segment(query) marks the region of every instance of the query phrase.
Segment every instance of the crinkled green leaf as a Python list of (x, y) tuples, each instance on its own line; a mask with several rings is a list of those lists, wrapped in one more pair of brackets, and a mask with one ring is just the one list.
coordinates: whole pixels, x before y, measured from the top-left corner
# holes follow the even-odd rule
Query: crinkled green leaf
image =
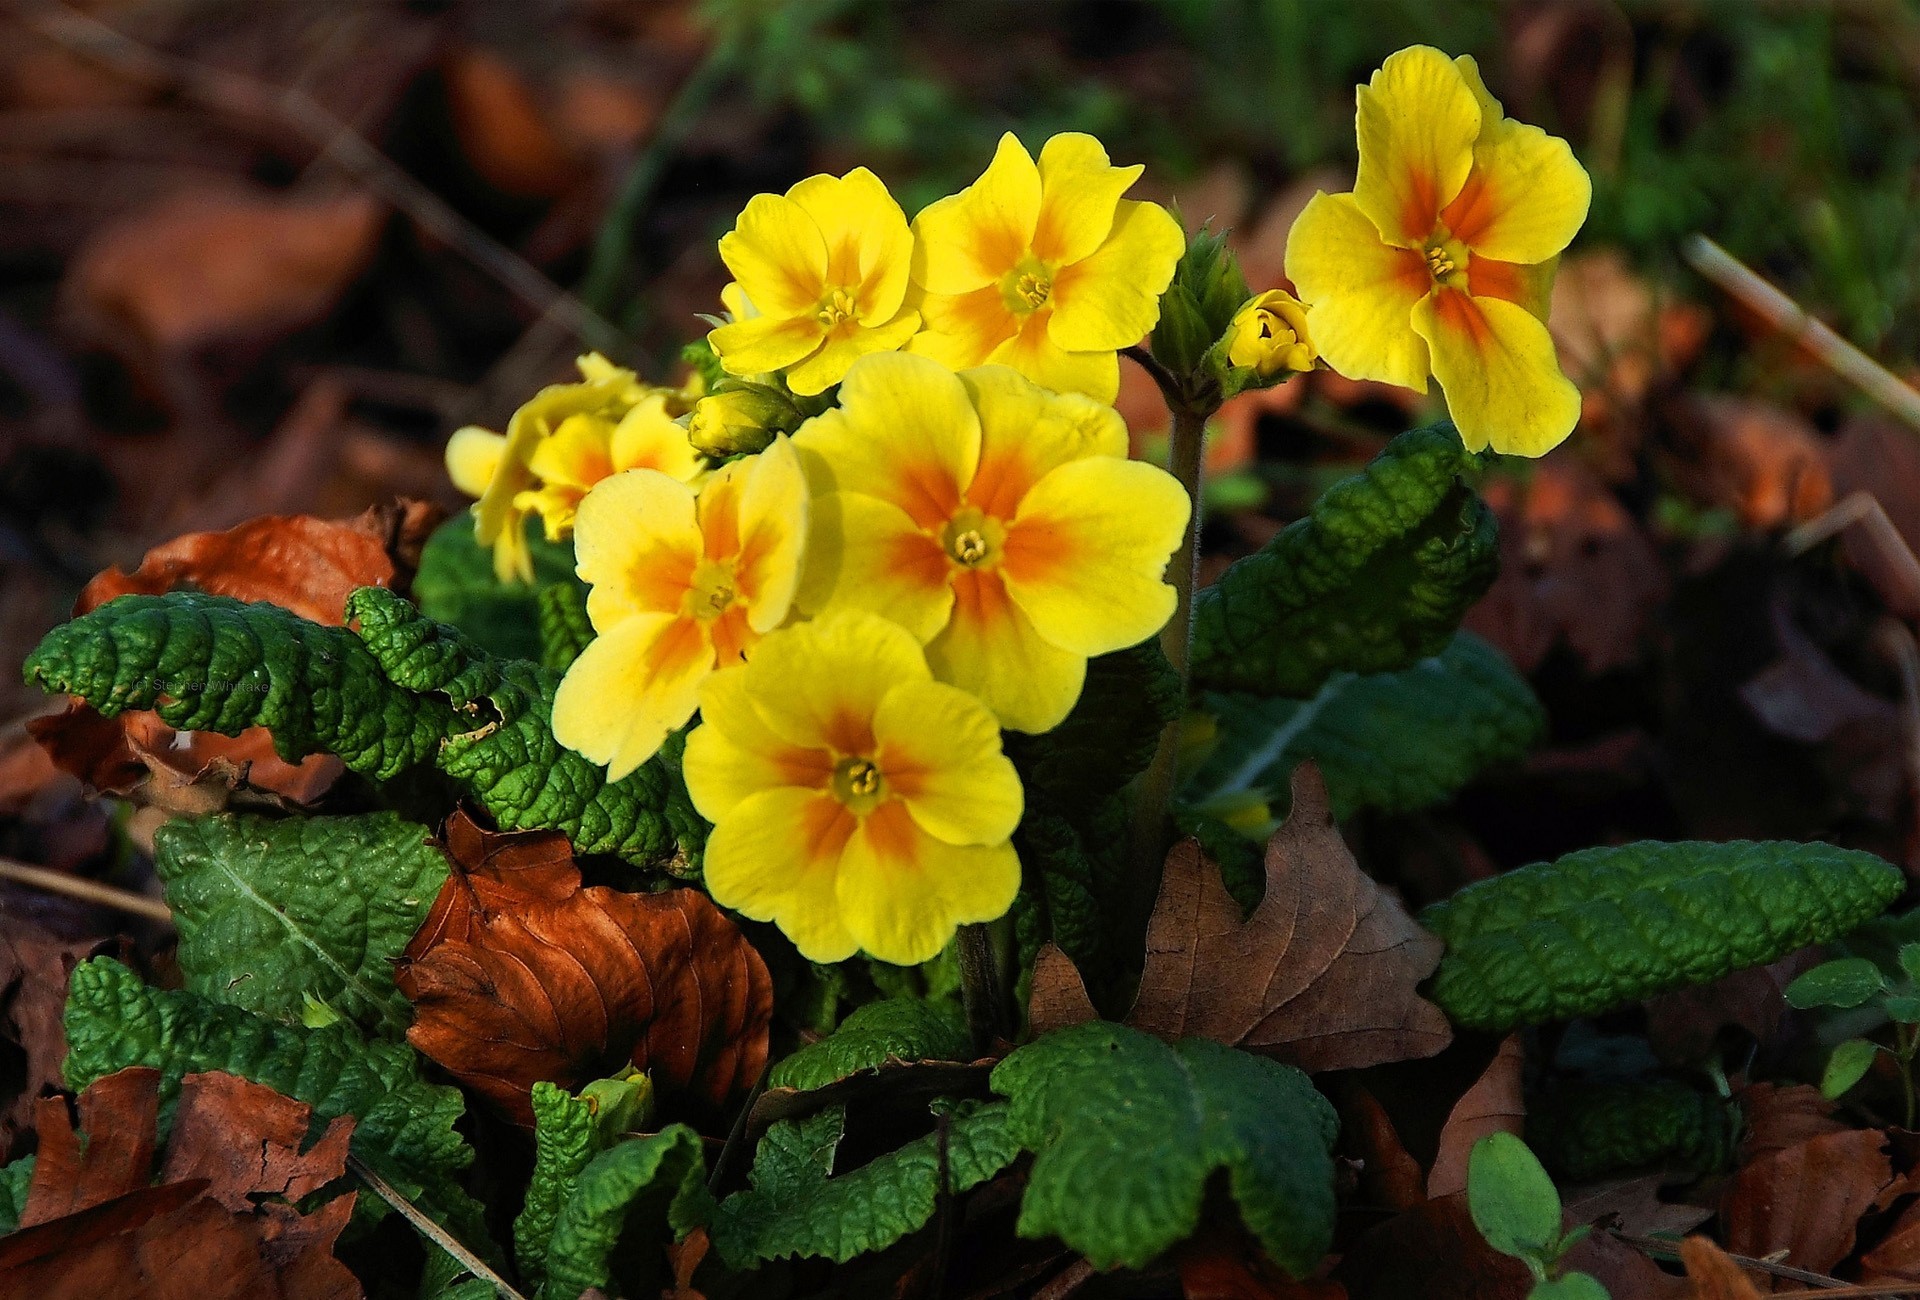
[(546, 1253), (547, 1277), (539, 1292), (540, 1300), (573, 1300), (588, 1288), (608, 1286), (615, 1249), (628, 1226), (659, 1212), (659, 1239), (682, 1236), (700, 1223), (711, 1203), (704, 1184), (706, 1170), (700, 1136), (688, 1126), (677, 1124), (645, 1137), (629, 1139), (596, 1156), (579, 1174), (555, 1224)]
[(572, 1192), (579, 1175), (602, 1148), (590, 1103), (551, 1083), (542, 1081), (532, 1085), (531, 1103), (535, 1118), (535, 1163), (522, 1210), (514, 1222), (515, 1255), (523, 1275), (537, 1284), (545, 1277), (547, 1248), (561, 1209)]
[(0, 1168), (0, 1235), (17, 1230), (24, 1209), (35, 1163), (35, 1155), (29, 1154)]
[(316, 1030), (285, 1024), (191, 992), (154, 989), (120, 963), (102, 956), (77, 965), (72, 975), (64, 1022), (70, 1049), (63, 1068), (68, 1085), (78, 1092), (94, 1080), (132, 1065), (159, 1069), (163, 1127), (169, 1123), (181, 1080), (185, 1074), (223, 1070), (262, 1084), (311, 1106), (320, 1124), (349, 1113), (356, 1117), (352, 1151), (406, 1194), (446, 1202), (458, 1191), (452, 1177), (471, 1162), (473, 1152), (453, 1127), (465, 1109), (459, 1090), (423, 1080), (418, 1055), (404, 1043), (362, 1040), (344, 1023)]
[(1014, 838), (1024, 873), (1023, 895), (1039, 915), (1038, 938), (1051, 940), (1067, 952), (1086, 978), (1097, 981), (1112, 970), (1121, 948), (1120, 931), (1125, 924), (1128, 799), (1116, 792), (1075, 818), (1030, 806)]
[(1073, 710), (1059, 726), (1041, 736), (1008, 735), (1008, 752), (1020, 769), (1029, 805), (1069, 814), (1091, 807), (1120, 789), (1150, 764), (1164, 726), (1179, 714), (1181, 704), (1179, 679), (1154, 639), (1140, 645), (1089, 660), (1083, 691)]
[(604, 769), (554, 741), (549, 720), (559, 675), (529, 661), (496, 658), (384, 588), (362, 588), (347, 603), (358, 632), (312, 624), (277, 606), (189, 592), (122, 596), (50, 632), (26, 662), (26, 680), (44, 689), (74, 694), (109, 716), (130, 708), (155, 708), (172, 727), (232, 735), (252, 725), (268, 726), (281, 756), (293, 761), (318, 751), (336, 754), (354, 771), (381, 781), (430, 764), (455, 780), (506, 829), (563, 831), (581, 853), (611, 853), (636, 863), (684, 873), (696, 870), (707, 828), (692, 807), (679, 774), (679, 737), (633, 774), (609, 784)]
[[(748, 1188), (721, 1201), (710, 1228), (714, 1247), (728, 1267), (743, 1269), (783, 1256), (823, 1257), (838, 1263), (885, 1247), (924, 1226), (932, 1217), (941, 1188), (940, 1132), (930, 1133), (851, 1171), (830, 1177), (844, 1127), (844, 1107), (831, 1107), (803, 1119), (778, 1122), (761, 1138)], [(945, 1125), (947, 1191), (960, 1193), (992, 1177), (1018, 1157), (1019, 1147), (1008, 1134), (1006, 1105), (968, 1101), (954, 1105)]]
[(774, 1067), (769, 1079), (770, 1086), (806, 1090), (820, 1087), (863, 1070), (875, 1068), (891, 1060), (970, 1060), (974, 1055), (965, 1021), (952, 1004), (931, 1002), (914, 998), (892, 998), (864, 1005), (848, 1016), (834, 1033), (791, 1054)]
[(587, 613), (584, 584), (575, 583), (557, 583), (539, 589), (537, 612), (541, 662), (548, 668), (558, 672), (565, 672), (593, 639), (595, 634)]
[(1585, 1182), (1633, 1170), (1658, 1166), (1702, 1173), (1718, 1171), (1730, 1158), (1735, 1135), (1733, 1117), (1726, 1101), (1670, 1079), (1647, 1082), (1564, 1082), (1529, 1107), (1526, 1140), (1550, 1168), (1570, 1181)]
[(541, 659), (545, 645), (542, 596), (551, 589), (579, 589), (572, 546), (547, 542), (533, 519), (524, 522), (533, 569), (533, 583), (503, 582), (496, 576), (492, 549), (478, 543), (472, 514), (464, 511), (443, 523), (427, 540), (412, 587), (412, 596), (426, 616), (457, 627), (476, 644), (494, 654), (512, 658)]
[(1427, 994), (1457, 1025), (1503, 1033), (1515, 1027), (1593, 1014), (1680, 986), (1707, 983), (1735, 970), (1771, 962), (1802, 947), (1835, 939), (1874, 917), (1901, 893), (1904, 879), (1898, 869), (1870, 854), (1825, 845), (1786, 842), (1642, 843), (1585, 850), (1476, 883), (1424, 911), (1418, 919), (1449, 945)]
[(1345, 819), (1364, 807), (1409, 813), (1446, 800), (1488, 766), (1521, 757), (1544, 730), (1544, 714), (1530, 687), (1494, 647), (1471, 633), (1459, 632), (1440, 653), (1401, 671), (1363, 676), (1336, 674), (1306, 701), (1231, 694), (1211, 695), (1207, 708), (1220, 720), (1221, 743), (1189, 786), (1189, 796), (1199, 800), (1251, 789), (1284, 794), (1292, 771), (1302, 760), (1315, 760), (1326, 782), (1336, 818)]
[(361, 816), (271, 819), (247, 815), (177, 818), (163, 825), (154, 836), (155, 860), (180, 936), (178, 959), (187, 990), (281, 1020), (299, 1023), (308, 996), (322, 1001), (349, 1020), (399, 1036), (411, 1020), (409, 1004), (395, 989), (393, 963), (424, 920), (449, 872), (443, 855), (429, 843), (429, 831), (388, 811)]
[(1056, 1236), (1097, 1266), (1141, 1268), (1196, 1230), (1209, 1177), (1222, 1168), (1244, 1222), (1276, 1262), (1299, 1278), (1311, 1273), (1331, 1245), (1335, 1206), (1331, 1146), (1339, 1126), (1333, 1109), (1299, 1070), (1206, 1040), (1188, 1039), (1172, 1044), (1114, 1023), (1094, 1022), (1052, 1033), (1015, 1051), (993, 1071), (991, 1087), (1011, 1098), (1009, 1133), (1036, 1156), (1017, 1225), (1022, 1237)]
[(1195, 683), (1203, 688), (1300, 697), (1310, 696), (1335, 672), (1394, 672), (1440, 652), (1497, 572), (1496, 525), (1492, 513), (1463, 480), (1474, 462), (1449, 424), (1401, 434), (1363, 472), (1328, 489), (1307, 517), (1287, 527), (1261, 550), (1234, 563), (1215, 584), (1196, 595), (1192, 659)]

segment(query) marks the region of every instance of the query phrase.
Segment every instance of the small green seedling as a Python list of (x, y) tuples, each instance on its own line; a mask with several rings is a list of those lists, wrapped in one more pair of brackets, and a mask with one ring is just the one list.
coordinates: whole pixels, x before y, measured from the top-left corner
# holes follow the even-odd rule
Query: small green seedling
[(1467, 1196), (1472, 1222), (1492, 1249), (1525, 1262), (1536, 1280), (1527, 1300), (1610, 1300), (1610, 1292), (1593, 1276), (1563, 1269), (1563, 1256), (1590, 1232), (1584, 1225), (1562, 1233), (1563, 1212), (1560, 1197), (1549, 1175), (1525, 1143), (1513, 1134), (1494, 1133), (1476, 1143), (1469, 1156)]
[(1835, 1046), (1819, 1084), (1825, 1097), (1836, 1099), (1853, 1089), (1867, 1073), (1878, 1055), (1885, 1051), (1897, 1064), (1903, 1087), (1906, 1127), (1914, 1126), (1920, 1094), (1916, 1087), (1913, 1065), (1916, 1054), (1920, 1054), (1920, 942), (1901, 945), (1897, 958), (1903, 978), (1893, 982), (1876, 962), (1858, 956), (1826, 962), (1800, 975), (1785, 989), (1786, 1002), (1797, 1009), (1850, 1009), (1870, 1006), (1884, 1014), (1894, 1027), (1891, 1047), (1861, 1036), (1849, 1039)]

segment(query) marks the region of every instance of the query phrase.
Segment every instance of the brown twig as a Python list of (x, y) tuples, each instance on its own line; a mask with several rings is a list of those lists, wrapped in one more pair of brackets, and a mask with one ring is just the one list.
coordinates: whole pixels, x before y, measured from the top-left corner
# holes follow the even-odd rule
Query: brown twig
[[(1830, 1295), (1839, 1295), (1844, 1290), (1861, 1295), (1899, 1295), (1920, 1291), (1920, 1282), (1892, 1291), (1859, 1290), (1831, 1276), (1798, 1268), (1774, 1261), (1725, 1252), (1728, 1258), (1742, 1267), (1829, 1290)], [(1648, 1254), (1679, 1260), (1678, 1242), (1614, 1232), (1613, 1236), (1622, 1243)]]
[(1093, 1265), (1084, 1259), (1079, 1259), (1058, 1274), (1044, 1286), (1034, 1293), (1033, 1300), (1062, 1300), (1076, 1291), (1090, 1279), (1096, 1271)]
[(377, 1195), (400, 1214), (419, 1232), (455, 1259), (469, 1272), (493, 1285), (501, 1300), (528, 1300), (475, 1254), (378, 1175), (356, 1156), (350, 1153), (347, 1158), (348, 1169)]
[(281, 88), (154, 49), (85, 14), (58, 4), (29, 20), (38, 34), (133, 81), (177, 90), (209, 108), (244, 118), (273, 121), (290, 129), (319, 152), (317, 160), (331, 161), (442, 242), (455, 248), (540, 315), (552, 314), (585, 342), (606, 350), (622, 351), (632, 345), (623, 333), (504, 244), (487, 235), (388, 158), (301, 87)]
[(0, 879), (43, 891), (77, 899), (168, 924), (172, 924), (172, 913), (165, 903), (151, 897), (67, 873), (32, 866), (0, 858)]
[(1851, 494), (1785, 536), (1784, 545), (1789, 555), (1798, 556), (1855, 524), (1863, 525), (1873, 545), (1897, 571), (1909, 597), (1920, 604), (1920, 563), (1879, 500), (1868, 492), (1860, 491)]
[(1852, 383), (1914, 428), (1920, 429), (1920, 393), (1806, 311), (1707, 236), (1695, 234), (1682, 243), (1681, 253), (1694, 269), (1767, 320), (1776, 329), (1806, 348), (1825, 365)]

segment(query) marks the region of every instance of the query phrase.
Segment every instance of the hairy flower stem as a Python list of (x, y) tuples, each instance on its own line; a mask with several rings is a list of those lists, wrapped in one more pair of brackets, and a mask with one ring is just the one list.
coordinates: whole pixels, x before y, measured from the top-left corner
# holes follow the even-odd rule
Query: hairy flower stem
[(1003, 1034), (1002, 1003), (997, 959), (990, 927), (984, 923), (969, 923), (958, 927), (958, 952), (965, 1012), (976, 1056), (986, 1056), (992, 1052), (995, 1042)]

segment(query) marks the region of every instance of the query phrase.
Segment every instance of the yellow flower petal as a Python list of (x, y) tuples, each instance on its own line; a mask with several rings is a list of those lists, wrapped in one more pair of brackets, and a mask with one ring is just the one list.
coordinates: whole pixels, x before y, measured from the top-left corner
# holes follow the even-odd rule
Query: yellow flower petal
[(918, 331), (920, 319), (917, 313), (907, 312), (886, 323), (871, 327), (845, 323), (827, 334), (819, 351), (791, 366), (785, 375), (792, 392), (805, 396), (815, 395), (840, 382), (854, 362), (868, 354), (894, 351), (905, 345)]
[(1168, 212), (1153, 203), (1120, 201), (1108, 238), (1091, 254), (1055, 272), (1052, 294), (1053, 310), (1048, 330), (1051, 341), (1067, 351), (1111, 350), (1136, 344), (1158, 321), (1160, 296), (1169, 285), (1186, 240), (1180, 227)]
[(915, 822), (930, 835), (950, 844), (997, 844), (1011, 836), (1021, 817), (1025, 800), (1018, 774), (1003, 752), (999, 725), (992, 714), (975, 696), (943, 682), (918, 682), (899, 685), (882, 697), (872, 725), (878, 745), (877, 761), (889, 789), (905, 803)]
[(946, 627), (926, 648), (926, 658), (936, 676), (980, 698), (1008, 729), (1034, 733), (1047, 731), (1064, 719), (1080, 695), (1085, 676), (1085, 657), (1054, 645), (1042, 638), (1009, 596), (998, 573), (971, 571), (955, 575), (953, 610)]
[(456, 430), (449, 440), (445, 450), (445, 463), (454, 486), (466, 496), (478, 498), (499, 469), (506, 445), (505, 436), (474, 426), (467, 426)]
[(840, 406), (808, 421), (792, 437), (816, 496), (835, 490), (858, 492), (897, 504), (921, 527), (936, 528), (945, 523), (959, 503), (979, 461), (980, 425), (962, 384), (954, 374), (933, 360), (905, 353), (880, 353), (860, 359), (849, 371), (839, 391)]
[(828, 751), (789, 745), (768, 728), (748, 698), (744, 665), (716, 671), (700, 687), (701, 724), (689, 734), (683, 760), (684, 778), (693, 804), (702, 817), (717, 824), (744, 800), (764, 789), (787, 785), (824, 791), (830, 780), (834, 761)]
[(577, 414), (568, 417), (546, 438), (535, 447), (528, 461), (529, 467), (538, 478), (549, 484), (558, 483), (581, 489), (591, 487), (614, 470), (609, 451), (613, 427), (606, 419), (593, 415)]
[(764, 314), (783, 319), (811, 311), (822, 294), (828, 268), (828, 247), (820, 229), (808, 212), (788, 197), (762, 193), (749, 201), (733, 229), (719, 241), (719, 254), (738, 284)]
[(1413, 46), (1389, 56), (1367, 85), (1358, 87), (1356, 125), (1360, 158), (1353, 198), (1387, 242), (1409, 248), (1421, 246), (1431, 233), (1442, 209), (1460, 193), (1473, 162), (1473, 147), (1481, 128), (1482, 110), (1460, 69), (1443, 52), (1428, 46)]
[(1019, 333), (996, 347), (985, 360), (990, 364), (1008, 366), (1046, 388), (1063, 393), (1082, 393), (1108, 405), (1117, 397), (1119, 382), (1118, 357), (1114, 351), (1068, 352), (1050, 337), (1048, 323), (1053, 311), (1045, 307), (1027, 317)]
[(826, 329), (810, 314), (787, 316), (762, 315), (718, 327), (708, 334), (708, 341), (729, 374), (748, 376), (779, 370), (802, 360), (823, 344)]
[(1021, 319), (1010, 310), (997, 283), (957, 295), (926, 294), (920, 298), (919, 306), (923, 328), (908, 344), (909, 352), (930, 357), (949, 369), (959, 370), (983, 364), (997, 347), (1020, 332)]
[(747, 689), (767, 727), (792, 746), (831, 748), (841, 754), (869, 754), (873, 747), (871, 722), (884, 692), (903, 682), (932, 678), (919, 645), (907, 631), (876, 615), (847, 611), (790, 627), (758, 644), (747, 664)]
[(1141, 462), (1096, 458), (1070, 463), (1052, 471), (1027, 494), (1007, 536), (1003, 575), (1009, 595), (1046, 641), (1074, 653), (1091, 656), (1134, 645), (1157, 633), (1174, 611), (1175, 592), (1163, 579), (1167, 562), (1180, 542), (1191, 510), (1184, 490), (1170, 474)]
[(978, 413), (982, 429), (981, 461), (966, 495), (969, 503), (1000, 519), (1012, 519), (1024, 495), (1054, 467), (1089, 456), (1125, 457), (1129, 448), (1126, 427), (1117, 410), (1079, 394), (1062, 394), (1044, 390), (1010, 368), (997, 366), (970, 369), (960, 374)]
[(1552, 286), (1559, 262), (1558, 256), (1537, 264), (1523, 265), (1498, 261), (1490, 258), (1474, 256), (1468, 266), (1467, 291), (1476, 298), (1494, 297), (1518, 304), (1544, 323), (1548, 320)]
[(848, 841), (840, 861), (836, 895), (840, 918), (861, 949), (881, 961), (905, 966), (930, 960), (946, 946), (960, 924), (998, 919), (1011, 905), (1019, 887), (1020, 869), (1017, 855), (1008, 843), (989, 847), (948, 845), (922, 831), (898, 801), (891, 801), (864, 818)]
[(855, 830), (855, 819), (840, 802), (823, 793), (787, 787), (764, 790), (738, 804), (708, 837), (704, 858), (704, 883), (715, 902), (756, 920), (775, 922), (809, 961), (839, 962), (853, 956), (860, 946), (842, 920), (837, 884), (845, 846)]
[(1429, 367), (1426, 344), (1411, 326), (1411, 309), (1432, 287), (1432, 276), (1420, 255), (1382, 243), (1377, 229), (1359, 207), (1353, 195), (1317, 193), (1289, 231), (1285, 260), (1286, 273), (1308, 306), (1308, 322), (1315, 345), (1328, 365), (1348, 378), (1378, 380), (1425, 392)]
[(1092, 135), (1076, 132), (1053, 135), (1042, 148), (1038, 161), (1042, 198), (1030, 251), (1044, 263), (1059, 266), (1080, 261), (1098, 249), (1114, 226), (1116, 204), (1143, 172), (1143, 166), (1113, 167), (1104, 146)]
[(726, 553), (707, 546), (709, 559), (735, 557), (735, 579), (751, 630), (762, 635), (786, 621), (799, 582), (808, 530), (810, 497), (805, 477), (789, 439), (777, 435), (774, 442), (751, 461), (740, 496), (736, 526), (737, 549)]
[(614, 470), (644, 468), (656, 470), (682, 482), (693, 483), (705, 470), (704, 462), (689, 442), (686, 429), (667, 412), (667, 394), (651, 392), (623, 416), (613, 430), (609, 446), (609, 455)]
[(551, 722), (556, 740), (608, 768), (608, 780), (620, 780), (653, 756), (671, 731), (687, 723), (697, 706), (700, 683), (713, 669), (713, 650), (703, 627), (695, 620), (667, 614), (637, 613), (596, 637), (567, 670), (555, 696)]
[(761, 315), (746, 293), (737, 282), (730, 282), (721, 289), (720, 296), (723, 307), (731, 321), (741, 321)]
[(1431, 349), (1435, 376), (1445, 391), (1449, 412), (1470, 451), (1491, 447), (1499, 453), (1540, 457), (1566, 438), (1577, 422), (1581, 406), (1580, 392), (1560, 371), (1552, 340), (1544, 324), (1520, 306), (1495, 298), (1477, 299), (1457, 290), (1441, 289), (1415, 307), (1413, 321)]
[(955, 195), (936, 201), (916, 217), (912, 229), (915, 236), (912, 279), (933, 294), (960, 294), (994, 283), (1026, 256), (1034, 238), (1041, 207), (1041, 177), (1032, 158), (1012, 133), (1003, 134), (990, 166), (974, 184)]
[(953, 601), (950, 578), (953, 565), (939, 544), (893, 503), (856, 493), (831, 493), (815, 500), (803, 583), (799, 596), (800, 607), (813, 615), (839, 608), (859, 609), (881, 614), (905, 628), (921, 643), (931, 639), (946, 624)]
[(912, 237), (905, 215), (881, 181), (869, 170), (861, 166), (841, 177), (818, 175), (799, 182), (788, 191), (788, 197), (812, 218), (825, 242), (827, 253), (826, 285), (859, 286), (856, 298), (861, 325), (876, 326), (891, 320), (899, 312), (908, 286), (912, 252)]
[(1566, 141), (1535, 127), (1501, 117), (1484, 128), (1473, 150), (1473, 166), (1459, 193), (1443, 210), (1442, 219), (1452, 233), (1478, 257), (1523, 264), (1541, 263), (1563, 251), (1585, 220), (1591, 203), (1591, 180)]
[(697, 520), (694, 493), (685, 485), (656, 471), (639, 469), (611, 476), (594, 487), (580, 504), (575, 523), (576, 574), (591, 586), (587, 608), (595, 628), (604, 633), (626, 618), (643, 611), (677, 613), (694, 569), (705, 551)]

